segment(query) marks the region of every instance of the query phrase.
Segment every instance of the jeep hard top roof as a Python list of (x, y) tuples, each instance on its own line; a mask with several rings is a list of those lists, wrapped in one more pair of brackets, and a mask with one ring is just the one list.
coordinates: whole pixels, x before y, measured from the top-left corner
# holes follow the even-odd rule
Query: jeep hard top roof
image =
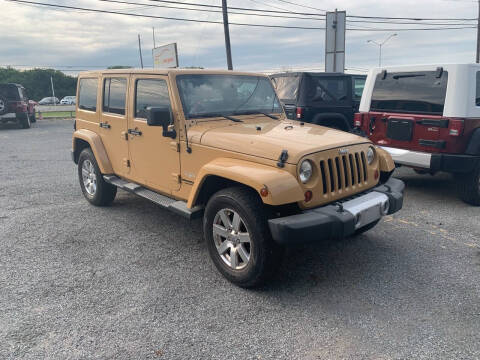
[(347, 77), (357, 77), (366, 78), (367, 75), (361, 74), (353, 74), (334, 72), (318, 72), (302, 71), (299, 71), (295, 72), (284, 72), (276, 73), (269, 76), (272, 77), (281, 77), (296, 76), (300, 76), (304, 74), (312, 76), (327, 76), (332, 77), (330, 76)]
[(135, 69), (113, 69), (99, 70), (80, 72), (79, 77), (97, 76), (104, 74), (134, 74), (157, 75), (164, 75), (164, 76), (172, 74), (174, 75), (187, 74), (214, 74), (237, 75), (241, 75), (256, 76), (267, 77), (265, 74), (248, 72), (233, 71), (225, 70), (203, 69)]
[(360, 112), (370, 112), (372, 96), (378, 75), (385, 71), (387, 73), (404, 73), (427, 72), (437, 72), (439, 69), (448, 74), (448, 80), (444, 104), (443, 117), (456, 117), (465, 118), (480, 117), (480, 106), (476, 106), (477, 76), (477, 72), (480, 72), (480, 64), (466, 63), (468, 64), (431, 64), (384, 67), (380, 67), (374, 68), (369, 71), (359, 109)]

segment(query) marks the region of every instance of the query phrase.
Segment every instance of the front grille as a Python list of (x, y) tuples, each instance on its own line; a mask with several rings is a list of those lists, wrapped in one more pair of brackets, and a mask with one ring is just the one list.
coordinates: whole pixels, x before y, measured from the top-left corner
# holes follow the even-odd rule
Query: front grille
[(365, 184), (368, 180), (368, 174), (366, 157), (364, 151), (360, 151), (351, 154), (338, 156), (320, 160), (320, 174), (322, 185), (323, 194), (326, 195), (360, 185)]

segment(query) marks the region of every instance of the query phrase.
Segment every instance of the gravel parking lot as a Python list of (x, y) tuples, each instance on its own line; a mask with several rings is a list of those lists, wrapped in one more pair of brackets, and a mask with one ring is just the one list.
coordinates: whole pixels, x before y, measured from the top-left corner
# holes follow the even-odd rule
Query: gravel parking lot
[(130, 194), (121, 191), (111, 208), (94, 208), (84, 200), (78, 183), (75, 166), (70, 159), (72, 121), (38, 121), (30, 130), (19, 130), (9, 126), (0, 127), (0, 297), (0, 358), (194, 359), (480, 359), (480, 209), (466, 205), (456, 198), (453, 184), (448, 176), (420, 176), (405, 168), (396, 172), (407, 184), (405, 208), (394, 217), (388, 217), (369, 233), (340, 242), (324, 243), (289, 249), (274, 281), (259, 290), (244, 290), (231, 285), (216, 272), (202, 239), (200, 221), (190, 222)]

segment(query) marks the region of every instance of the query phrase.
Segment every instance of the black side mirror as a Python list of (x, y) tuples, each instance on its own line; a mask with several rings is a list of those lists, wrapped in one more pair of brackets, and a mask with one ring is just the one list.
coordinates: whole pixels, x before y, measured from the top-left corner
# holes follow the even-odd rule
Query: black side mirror
[(171, 128), (173, 124), (173, 117), (171, 111), (170, 106), (164, 106), (160, 107), (146, 107), (147, 123), (150, 126), (163, 126), (163, 136), (166, 137), (176, 138), (176, 131)]

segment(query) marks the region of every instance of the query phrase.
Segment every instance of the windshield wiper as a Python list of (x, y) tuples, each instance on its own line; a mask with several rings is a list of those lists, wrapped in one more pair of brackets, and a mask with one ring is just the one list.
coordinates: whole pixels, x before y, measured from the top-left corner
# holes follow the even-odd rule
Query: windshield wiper
[(407, 78), (419, 77), (423, 77), (426, 75), (424, 74), (403, 74), (399, 75), (395, 75), (391, 78), (398, 80), (396, 79)]
[(243, 122), (242, 120), (226, 115), (218, 115), (220, 116), (227, 119), (232, 121), (235, 122)]
[(278, 117), (274, 115), (267, 113), (259, 111), (252, 111), (248, 112), (248, 111), (246, 112), (238, 112), (235, 114), (241, 115), (245, 115), (260, 114), (268, 117), (272, 119), (278, 120)]
[(225, 118), (234, 122), (244, 122), (241, 120), (227, 115), (216, 113), (207, 113), (205, 114), (198, 114), (190, 115), (189, 118), (202, 118), (217, 117), (221, 117)]

